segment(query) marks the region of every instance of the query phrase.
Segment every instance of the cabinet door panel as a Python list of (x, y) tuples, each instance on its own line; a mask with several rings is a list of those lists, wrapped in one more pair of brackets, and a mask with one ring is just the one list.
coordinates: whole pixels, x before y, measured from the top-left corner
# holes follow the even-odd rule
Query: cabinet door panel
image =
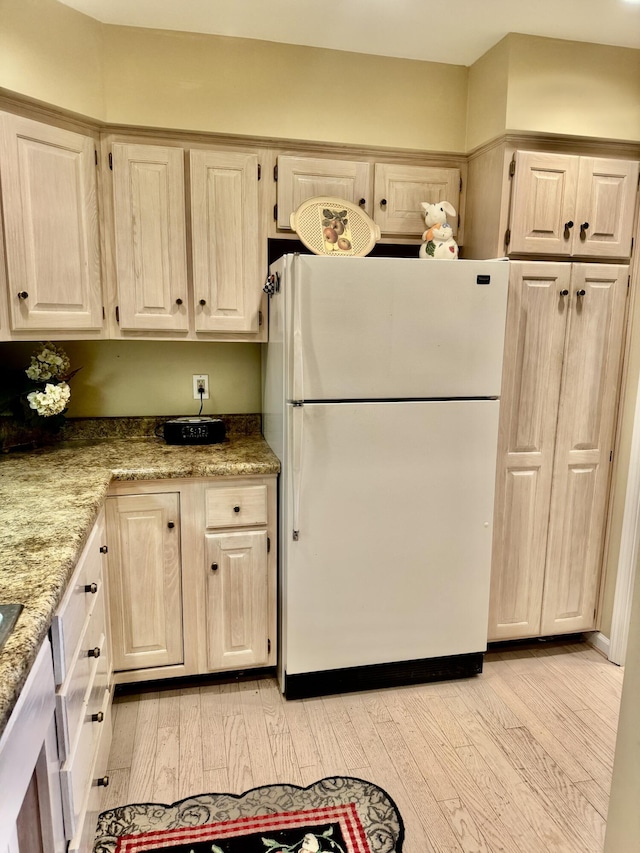
[(368, 212), (371, 206), (370, 197), (370, 165), (366, 162), (287, 156), (278, 156), (278, 169), (277, 198), (278, 202), (277, 227), (283, 229), (291, 229), (290, 216), (304, 201), (317, 196), (333, 196), (358, 204), (364, 199), (363, 209)]
[[(424, 212), (421, 207), (421, 202), (433, 203), (447, 200), (459, 213), (460, 179), (460, 169), (413, 166), (402, 166), (390, 164), (375, 164), (374, 196), (375, 200), (373, 217), (383, 234), (421, 235), (425, 231)], [(455, 236), (458, 226), (457, 217), (450, 224)]]
[[(513, 178), (512, 199), (511, 239), (508, 248), (511, 253), (543, 253), (553, 255), (570, 255), (572, 246), (572, 235), (577, 227), (575, 220), (575, 204), (579, 164), (579, 157), (568, 155), (521, 151), (516, 154), (516, 170)], [(569, 222), (574, 222), (572, 227), (566, 227)]]
[(489, 628), (489, 640), (498, 640), (535, 635), (539, 628), (545, 565), (546, 537), (552, 474), (553, 454), (568, 299), (559, 293), (569, 287), (570, 267), (556, 264), (514, 262), (512, 266), (509, 287), (499, 432)]
[(96, 189), (94, 139), (14, 115), (4, 114), (0, 118), (0, 170), (2, 174), (2, 197), (11, 325), (14, 330), (100, 330), (102, 326), (102, 307)]
[(234, 669), (266, 663), (268, 658), (267, 627), (267, 534), (265, 530), (239, 533), (206, 534), (207, 575), (206, 604), (207, 662), (209, 670)]
[(571, 307), (567, 330), (555, 453), (542, 623), (542, 634), (564, 633), (592, 629), (595, 624), (595, 610), (601, 564), (610, 469), (609, 457), (612, 446), (622, 343), (622, 335), (627, 287), (628, 266), (574, 265), (572, 270)]
[(261, 293), (257, 174), (258, 160), (256, 155), (198, 150), (190, 151), (193, 270), (196, 332), (257, 332), (259, 328), (258, 315)]
[(186, 243), (183, 149), (153, 146), (113, 144), (114, 231), (120, 326), (123, 330), (188, 331)]
[(109, 590), (114, 670), (124, 670), (175, 664), (183, 662), (179, 503), (178, 494), (150, 494), (107, 498), (107, 519), (109, 546)]
[(638, 162), (632, 161), (582, 157), (580, 161), (576, 214), (577, 218), (573, 236), (573, 254), (623, 258), (630, 255), (636, 193), (638, 182)]

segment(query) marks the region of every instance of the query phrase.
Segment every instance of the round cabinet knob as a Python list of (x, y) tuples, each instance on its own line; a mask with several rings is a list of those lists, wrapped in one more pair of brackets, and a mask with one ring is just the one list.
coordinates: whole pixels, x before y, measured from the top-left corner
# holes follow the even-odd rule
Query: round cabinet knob
[(91, 720), (94, 722), (102, 723), (104, 719), (104, 712), (100, 711), (91, 715)]
[(23, 300), (27, 299), (29, 294), (28, 293), (27, 291), (19, 291), (17, 295), (19, 299), (23, 299)]
[(569, 293), (568, 289), (564, 289), (560, 291), (560, 295), (564, 297), (566, 297)]
[(181, 305), (183, 304), (183, 300), (181, 298), (177, 298), (176, 301), (176, 305), (180, 306)]
[(107, 787), (109, 784), (109, 776), (104, 776), (96, 780), (96, 782), (97, 786), (102, 787)]
[(384, 197), (380, 202), (380, 207), (386, 207), (387, 203), (387, 201)]
[(88, 650), (87, 655), (88, 653), (88, 657), (99, 658), (101, 653), (100, 649), (99, 647), (95, 647), (95, 648)]
[(578, 297), (583, 297), (586, 295), (586, 291), (585, 289), (581, 289), (576, 292)]
[(363, 208), (365, 207), (366, 203), (366, 199), (364, 198), (360, 198), (359, 202), (359, 206)]
[(205, 306), (206, 305), (206, 301), (205, 299), (201, 299), (200, 298), (199, 303), (201, 306)]
[(86, 594), (87, 593), (96, 594), (98, 590), (98, 586), (95, 582), (90, 584), (85, 585), (84, 589)]
[(218, 569), (218, 564), (216, 563), (212, 563), (211, 566), (211, 571), (216, 572)]
[(169, 529), (173, 529), (175, 527), (175, 523), (173, 521), (169, 521), (167, 525), (167, 526)]
[(233, 509), (235, 513), (239, 513), (241, 508), (240, 507), (239, 505), (235, 505), (233, 508)]

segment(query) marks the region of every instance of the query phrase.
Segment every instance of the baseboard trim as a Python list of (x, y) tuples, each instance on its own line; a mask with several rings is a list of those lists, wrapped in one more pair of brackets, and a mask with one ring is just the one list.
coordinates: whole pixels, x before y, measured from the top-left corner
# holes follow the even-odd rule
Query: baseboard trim
[(594, 631), (585, 634), (586, 642), (600, 652), (609, 660), (610, 644), (610, 638), (607, 637), (600, 632)]
[(296, 699), (396, 686), (470, 677), (482, 673), (484, 652), (370, 665), (312, 672), (284, 675), (284, 694), (287, 699)]

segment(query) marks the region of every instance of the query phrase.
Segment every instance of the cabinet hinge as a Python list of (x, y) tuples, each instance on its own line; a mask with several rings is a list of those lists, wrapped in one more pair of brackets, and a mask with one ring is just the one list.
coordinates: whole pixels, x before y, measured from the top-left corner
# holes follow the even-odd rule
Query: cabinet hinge
[(98, 163), (98, 154), (97, 149), (94, 149), (95, 160), (95, 164), (97, 167)]
[(258, 164), (257, 170), (258, 180), (258, 181), (261, 180), (261, 164)]
[(116, 322), (119, 324), (119, 306), (116, 306), (115, 309)]
[(267, 640), (267, 650), (269, 654), (271, 651), (271, 641), (269, 637)]
[(511, 233), (510, 229), (507, 229), (505, 233), (505, 247), (509, 245), (510, 241)]
[(113, 170), (113, 157), (111, 152), (109, 152), (108, 157), (109, 169), (112, 170)]
[(612, 462), (613, 455), (613, 451), (611, 449), (609, 457), (609, 461)]
[(279, 181), (278, 180), (278, 167), (277, 163), (274, 167), (273, 172), (273, 177), (275, 182)]
[(267, 553), (269, 553), (271, 549), (271, 546), (270, 537), (267, 537)]
[(516, 168), (516, 164), (515, 159), (512, 159), (509, 166), (509, 177), (513, 177), (515, 174)]
[(259, 310), (258, 313), (258, 320), (259, 326), (262, 326), (263, 322), (263, 315), (261, 310)]
[(277, 223), (278, 213), (278, 206), (276, 203), (274, 206), (273, 213), (274, 219)]
[(104, 321), (106, 319), (106, 315), (105, 308), (106, 307), (102, 306), (102, 316)]
[(462, 177), (460, 177), (459, 182), (459, 191), (462, 192), (463, 182)]

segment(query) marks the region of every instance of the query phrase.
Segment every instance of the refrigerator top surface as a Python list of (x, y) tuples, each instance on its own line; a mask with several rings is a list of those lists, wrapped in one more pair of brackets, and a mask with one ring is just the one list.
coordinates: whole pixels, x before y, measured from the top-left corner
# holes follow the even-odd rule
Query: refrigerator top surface
[(281, 270), (280, 290), (274, 298), (284, 299), (285, 394), (287, 400), (434, 399), (496, 397), (500, 394), (509, 265), (506, 261), (443, 261), (406, 258), (336, 258), (307, 255), (287, 255), (271, 268)]

